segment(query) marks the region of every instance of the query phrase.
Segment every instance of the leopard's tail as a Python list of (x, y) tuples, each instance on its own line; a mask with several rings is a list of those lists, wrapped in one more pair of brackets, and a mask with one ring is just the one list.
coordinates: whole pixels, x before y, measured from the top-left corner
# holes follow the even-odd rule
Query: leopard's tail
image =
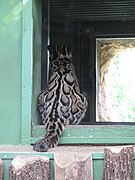
[(44, 152), (46, 152), (48, 148), (56, 147), (58, 145), (60, 137), (64, 130), (65, 129), (65, 125), (60, 122), (61, 121), (58, 121), (55, 123), (56, 122), (50, 123), (48, 127), (46, 127), (47, 130), (46, 131), (45, 138), (40, 140), (35, 143), (33, 147), (35, 151)]

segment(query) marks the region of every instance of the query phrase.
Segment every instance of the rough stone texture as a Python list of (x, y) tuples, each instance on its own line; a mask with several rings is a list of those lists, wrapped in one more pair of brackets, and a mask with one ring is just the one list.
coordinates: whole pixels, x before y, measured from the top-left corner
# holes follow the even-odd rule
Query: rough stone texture
[(134, 147), (132, 146), (124, 146), (126, 147), (120, 146), (122, 147), (115, 147), (105, 148), (104, 152), (105, 156), (104, 163), (104, 180), (134, 180)]
[(3, 180), (3, 175), (4, 167), (4, 163), (0, 158), (0, 180)]
[(54, 159), (55, 163), (55, 180), (93, 180), (93, 173), (92, 162), (92, 158), (90, 154), (91, 153), (81, 152), (65, 152), (55, 153)]
[(41, 180), (50, 180), (50, 169), (49, 158), (44, 156), (45, 157), (37, 156), (39, 157), (27, 156), (16, 156), (12, 161), (10, 167), (10, 180), (25, 180), (23, 179), (32, 180), (38, 179)]
[(97, 95), (98, 104), (97, 109), (98, 107), (98, 114), (97, 121), (105, 122), (110, 121), (111, 121), (111, 105), (109, 105), (108, 100), (108, 98), (106, 94), (106, 74), (108, 73), (108, 69), (110, 65), (111, 61), (112, 62), (115, 55), (122, 50), (124, 50), (127, 48), (135, 48), (135, 45), (134, 40), (130, 39), (117, 39), (113, 40), (100, 40), (100, 42), (98, 42), (98, 52), (97, 57), (98, 55), (98, 60), (97, 64), (98, 68), (97, 68), (99, 76), (98, 79), (99, 82), (98, 87), (98, 93), (97, 91), (98, 97)]

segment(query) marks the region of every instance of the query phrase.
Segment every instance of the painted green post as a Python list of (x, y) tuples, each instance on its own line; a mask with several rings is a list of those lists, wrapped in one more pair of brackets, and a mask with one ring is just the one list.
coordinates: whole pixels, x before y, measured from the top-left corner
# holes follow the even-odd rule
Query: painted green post
[(28, 144), (30, 143), (31, 131), (31, 111), (32, 93), (32, 74), (33, 68), (32, 70), (33, 64), (33, 51), (32, 53), (33, 47), (33, 41), (32, 37), (33, 33), (33, 27), (32, 8), (32, 1), (30, 0), (23, 0), (22, 3), (22, 45), (22, 100), (22, 115), (21, 134), (21, 140), (22, 144)]

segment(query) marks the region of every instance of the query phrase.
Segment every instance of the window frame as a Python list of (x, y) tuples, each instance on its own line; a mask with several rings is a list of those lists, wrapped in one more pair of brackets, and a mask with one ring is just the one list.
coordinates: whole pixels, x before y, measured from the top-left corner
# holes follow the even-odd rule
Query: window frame
[[(27, 144), (32, 144), (36, 142), (38, 140), (44, 137), (45, 131), (44, 127), (39, 125), (35, 125), (31, 122), (32, 116), (31, 117), (32, 107), (32, 91), (33, 77), (32, 79), (33, 71), (33, 17), (33, 12), (32, 14), (33, 6), (33, 1), (29, 0), (22, 0), (22, 103), (21, 101), (22, 107), (22, 113), (21, 118), (22, 116), (21, 125), (21, 143), (26, 145)], [(131, 125), (113, 125), (109, 124), (109, 125), (104, 124), (90, 125), (86, 125), (68, 126), (65, 130), (61, 138), (60, 139), (60, 144), (115, 144), (134, 144), (135, 142), (135, 125), (134, 126), (131, 122)]]

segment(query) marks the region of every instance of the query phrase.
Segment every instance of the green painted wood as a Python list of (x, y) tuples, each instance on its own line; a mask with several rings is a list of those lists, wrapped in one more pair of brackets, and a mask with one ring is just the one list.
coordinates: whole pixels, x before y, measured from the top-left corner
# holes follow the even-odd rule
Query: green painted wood
[(104, 160), (102, 159), (95, 159), (97, 160), (93, 160), (93, 174), (94, 180), (103, 180), (104, 168)]
[(9, 175), (10, 177), (9, 173), (9, 169), (10, 165), (12, 159), (8, 159), (4, 160), (4, 180), (10, 180)]
[(19, 144), (20, 142), (21, 116), (21, 60), (21, 46), (22, 42), (21, 37), (22, 36), (21, 31), (21, 17), (22, 9), (21, 0), (9, 0), (3, 1), (1, 0), (0, 3), (0, 144)]
[(42, 15), (41, 17), (42, 12), (41, 8), (42, 2), (42, 0), (36, 1), (38, 0), (32, 0), (34, 1), (29, 0), (27, 1), (23, 0), (22, 23), (23, 38), (22, 39), (22, 123), (21, 140), (22, 144), (30, 144), (31, 130), (31, 124), (32, 126), (38, 123), (37, 102), (37, 97), (39, 94), (41, 90), (41, 37), (41, 33), (42, 33), (41, 29)]
[(8, 152), (4, 151), (6, 152), (0, 152), (0, 158), (4, 160), (10, 160), (14, 158), (15, 156), (19, 155), (26, 156), (24, 155), (31, 156), (46, 156), (50, 158), (48, 159), (54, 159), (54, 154), (51, 152), (40, 153), (36, 152), (28, 152), (30, 151), (26, 152), (20, 152), (22, 151), (16, 152), (10, 152), (6, 151)]
[(22, 0), (22, 42), (22, 87), (22, 115), (21, 134), (21, 140), (22, 144), (29, 144), (29, 140), (31, 135), (31, 113), (32, 91), (32, 80), (33, 62), (33, 41), (32, 36), (33, 28), (32, 9), (32, 1), (28, 0)]
[[(98, 125), (90, 126), (78, 125), (76, 126), (68, 126), (65, 130), (61, 138), (60, 139), (60, 144), (103, 144), (134, 144), (135, 142), (135, 126), (127, 125)], [(45, 130), (43, 126), (35, 126), (33, 130), (33, 136), (31, 139), (31, 143), (33, 143), (39, 139), (43, 138), (45, 133)]]

